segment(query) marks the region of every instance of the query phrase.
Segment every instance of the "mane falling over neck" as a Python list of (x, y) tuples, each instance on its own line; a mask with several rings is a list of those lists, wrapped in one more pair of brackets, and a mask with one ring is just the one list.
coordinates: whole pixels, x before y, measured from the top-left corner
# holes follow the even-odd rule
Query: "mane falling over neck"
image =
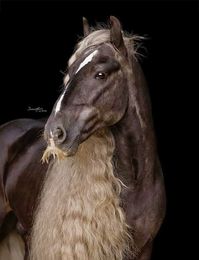
[(42, 192), (40, 202), (36, 213), (32, 232), (31, 243), (31, 255), (30, 259), (35, 260), (46, 259), (51, 260), (55, 259), (72, 260), (115, 260), (119, 260), (123, 259), (124, 255), (129, 253), (129, 248), (133, 246), (133, 241), (129, 233), (129, 229), (126, 223), (124, 214), (120, 204), (119, 194), (121, 189), (121, 182), (113, 175), (112, 157), (114, 146), (114, 141), (111, 134), (108, 130), (104, 130), (93, 135), (83, 143), (80, 146), (75, 156), (66, 158), (60, 161), (55, 161), (51, 166), (48, 171)]

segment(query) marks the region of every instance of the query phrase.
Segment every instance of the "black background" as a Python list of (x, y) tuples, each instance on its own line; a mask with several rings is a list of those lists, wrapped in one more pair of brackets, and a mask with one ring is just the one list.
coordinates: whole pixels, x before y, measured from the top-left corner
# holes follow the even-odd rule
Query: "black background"
[[(141, 64), (148, 82), (152, 105), (159, 152), (164, 174), (167, 194), (167, 214), (163, 225), (156, 239), (152, 259), (180, 259), (186, 257), (191, 260), (190, 251), (187, 246), (192, 237), (189, 233), (190, 225), (186, 217), (190, 216), (189, 202), (187, 195), (191, 189), (192, 183), (188, 177), (191, 173), (186, 169), (187, 153), (187, 130), (193, 123), (190, 114), (192, 103), (192, 98), (191, 94), (195, 92), (196, 84), (193, 79), (195, 74), (193, 62), (196, 57), (196, 37), (198, 33), (198, 18), (199, 10), (197, 2), (187, 1), (97, 1), (90, 2), (84, 1), (28, 1), (24, 2), (14, 1), (2, 1), (1, 6), (1, 48), (0, 52), (1, 68), (0, 79), (1, 83), (0, 124), (16, 118), (27, 117), (40, 118), (49, 114), (54, 103), (60, 93), (63, 76), (61, 72), (65, 70), (69, 58), (78, 39), (77, 35), (82, 35), (82, 16), (86, 16), (93, 26), (97, 22), (107, 22), (109, 15), (115, 15), (120, 19), (125, 30), (149, 37), (143, 42), (143, 46), (140, 50), (146, 57), (141, 59)], [(41, 107), (47, 109), (48, 113), (39, 113), (26, 111), (30, 105), (32, 108)]]

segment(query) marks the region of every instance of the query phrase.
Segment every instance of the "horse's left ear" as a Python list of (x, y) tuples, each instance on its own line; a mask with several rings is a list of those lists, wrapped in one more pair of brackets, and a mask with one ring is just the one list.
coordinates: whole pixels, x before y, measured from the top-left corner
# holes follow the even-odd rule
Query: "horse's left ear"
[(89, 36), (90, 31), (90, 27), (88, 21), (84, 16), (83, 18), (83, 30), (84, 36), (85, 38), (88, 34)]
[(115, 17), (114, 16), (110, 16), (110, 21), (109, 19), (110, 27), (110, 40), (113, 45), (125, 56), (127, 56), (127, 51), (124, 42), (122, 34), (122, 29), (120, 21)]

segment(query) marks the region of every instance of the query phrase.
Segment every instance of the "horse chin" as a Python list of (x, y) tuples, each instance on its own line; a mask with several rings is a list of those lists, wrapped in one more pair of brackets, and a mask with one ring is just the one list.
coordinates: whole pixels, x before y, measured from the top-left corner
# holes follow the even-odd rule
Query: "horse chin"
[(80, 144), (76, 143), (74, 144), (68, 148), (63, 147), (62, 150), (66, 155), (67, 157), (72, 156), (74, 156), (77, 152), (79, 145)]

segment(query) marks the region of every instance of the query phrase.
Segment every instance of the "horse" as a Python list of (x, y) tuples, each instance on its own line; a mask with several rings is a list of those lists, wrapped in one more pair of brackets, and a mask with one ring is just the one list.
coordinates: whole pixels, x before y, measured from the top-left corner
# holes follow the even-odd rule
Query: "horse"
[(150, 101), (147, 84), (136, 54), (136, 36), (125, 33), (118, 18), (111, 15), (107, 26), (94, 28), (89, 25), (87, 19), (83, 17), (83, 26), (84, 36), (77, 44), (74, 52), (68, 62), (67, 72), (64, 78), (64, 89), (52, 109), (50, 116), (46, 119), (37, 120), (31, 119), (17, 119), (4, 124), (0, 128), (0, 142), (1, 146), (0, 169), (1, 184), (0, 189), (0, 238), (3, 242), (8, 235), (15, 231), (24, 242), (24, 259), (36, 260), (41, 259), (58, 259), (105, 260), (109, 259), (126, 260), (150, 260), (154, 240), (164, 220), (166, 208), (166, 200), (164, 180), (158, 154)]

